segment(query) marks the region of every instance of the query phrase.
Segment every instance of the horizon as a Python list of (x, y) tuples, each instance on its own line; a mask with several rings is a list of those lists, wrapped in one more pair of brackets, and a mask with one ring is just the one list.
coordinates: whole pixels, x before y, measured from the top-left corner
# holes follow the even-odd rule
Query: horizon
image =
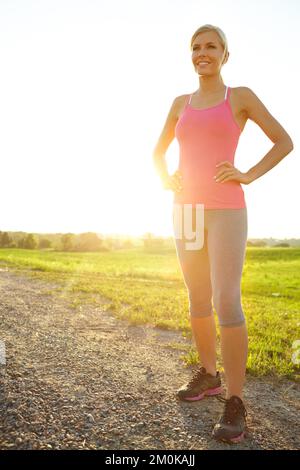
[[(12, 231), (10, 230), (1, 230), (0, 228), (0, 233), (6, 232), (9, 233), (23, 233), (37, 235), (48, 235), (52, 236), (57, 235), (63, 235), (67, 234), (78, 235), (85, 233), (94, 233), (98, 236), (100, 235), (105, 237), (109, 237), (136, 238), (142, 238), (149, 233), (155, 237), (167, 238), (167, 239), (171, 238), (172, 239), (174, 235), (164, 235), (158, 234), (151, 232), (146, 232), (134, 235), (127, 233), (116, 233), (112, 232), (110, 233), (98, 231), (96, 232), (89, 230), (82, 232), (28, 232), (21, 230)], [(295, 240), (300, 242), (300, 238), (294, 237), (286, 237), (280, 238), (270, 236), (266, 237), (247, 237), (247, 240), (272, 240), (276, 241), (289, 240)]]

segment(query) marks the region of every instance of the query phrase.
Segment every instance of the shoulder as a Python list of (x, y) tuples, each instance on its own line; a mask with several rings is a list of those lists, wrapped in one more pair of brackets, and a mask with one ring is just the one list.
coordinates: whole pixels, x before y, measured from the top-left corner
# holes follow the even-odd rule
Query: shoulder
[(262, 101), (258, 97), (253, 90), (248, 87), (238, 87), (233, 89), (238, 97), (239, 102), (241, 107), (245, 112), (248, 118), (255, 122), (265, 133), (270, 139), (274, 143), (281, 139), (288, 139), (292, 146), (293, 146), (292, 140), (285, 130), (281, 125), (274, 117)]
[(175, 98), (178, 102), (186, 101), (189, 98), (190, 94), (182, 94), (184, 95), (180, 95)]
[(178, 119), (185, 105), (187, 104), (190, 94), (184, 94), (176, 97), (175, 97), (173, 102), (172, 107), (174, 110), (175, 115), (176, 115)]
[(237, 96), (243, 97), (247, 97), (255, 93), (248, 87), (244, 86), (240, 86), (238, 87), (231, 87), (232, 92)]
[(190, 95), (188, 94), (184, 94), (176, 97), (175, 98), (173, 102), (173, 104), (175, 107), (179, 107), (179, 108), (186, 103)]
[(253, 114), (253, 110), (258, 106), (263, 106), (263, 103), (261, 101), (251, 88), (244, 86), (239, 86), (241, 87), (236, 87), (232, 88), (232, 93), (234, 98), (238, 101), (240, 109), (246, 112), (249, 118)]

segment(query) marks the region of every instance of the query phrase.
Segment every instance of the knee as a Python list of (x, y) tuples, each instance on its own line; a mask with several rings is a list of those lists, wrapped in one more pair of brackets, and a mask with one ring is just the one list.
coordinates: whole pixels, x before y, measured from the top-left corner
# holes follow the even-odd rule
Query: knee
[(191, 290), (189, 292), (189, 306), (190, 316), (195, 317), (205, 317), (213, 315), (213, 311), (211, 299), (208, 295), (203, 295), (203, 293), (199, 288), (195, 291)]
[(233, 322), (232, 323), (232, 318), (231, 320), (225, 319), (219, 319), (219, 323), (220, 327), (225, 328), (231, 328), (240, 327), (244, 325), (246, 325), (246, 321), (244, 315), (241, 316)]
[(222, 291), (217, 292), (219, 293), (213, 295), (213, 299), (214, 305), (217, 311), (224, 312), (224, 314), (226, 314), (235, 309), (240, 307), (241, 305), (241, 296), (239, 291), (233, 291), (226, 290)]
[(190, 309), (190, 316), (194, 318), (201, 318), (208, 317), (213, 315), (213, 309), (209, 310), (209, 308), (203, 309), (199, 309), (195, 310), (191, 308)]
[(245, 323), (245, 318), (241, 303), (241, 299), (240, 292), (231, 293), (229, 292), (222, 292), (214, 297), (214, 306), (216, 310), (219, 320), (220, 326), (231, 327), (240, 326)]

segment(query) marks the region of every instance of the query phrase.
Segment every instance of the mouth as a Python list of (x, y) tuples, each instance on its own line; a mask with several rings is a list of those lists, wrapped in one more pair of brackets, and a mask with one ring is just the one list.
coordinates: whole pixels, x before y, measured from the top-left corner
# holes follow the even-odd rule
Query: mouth
[(208, 65), (211, 63), (206, 61), (202, 61), (200, 62), (199, 62), (195, 65), (199, 66), (203, 66)]

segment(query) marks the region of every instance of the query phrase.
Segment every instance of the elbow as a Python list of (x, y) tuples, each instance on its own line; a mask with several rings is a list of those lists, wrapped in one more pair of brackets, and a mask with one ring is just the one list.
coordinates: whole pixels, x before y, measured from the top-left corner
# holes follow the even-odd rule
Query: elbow
[(158, 146), (156, 146), (152, 153), (152, 157), (154, 161), (160, 160), (160, 159), (164, 157), (164, 153), (160, 147)]
[(294, 149), (293, 141), (292, 140), (289, 142), (288, 153), (288, 154), (291, 153)]
[(159, 153), (158, 150), (158, 145), (156, 145), (153, 150), (152, 152), (152, 156), (154, 160), (157, 158), (157, 154)]
[(153, 153), (152, 156), (152, 160), (155, 165), (159, 159), (159, 157), (157, 153)]
[(287, 154), (288, 154), (294, 149), (294, 145), (292, 140), (290, 136), (288, 135), (282, 138), (277, 140), (275, 143), (279, 143), (284, 149), (286, 153)]
[(288, 151), (289, 154), (294, 148), (294, 144), (290, 136), (288, 135), (286, 139), (286, 143)]

